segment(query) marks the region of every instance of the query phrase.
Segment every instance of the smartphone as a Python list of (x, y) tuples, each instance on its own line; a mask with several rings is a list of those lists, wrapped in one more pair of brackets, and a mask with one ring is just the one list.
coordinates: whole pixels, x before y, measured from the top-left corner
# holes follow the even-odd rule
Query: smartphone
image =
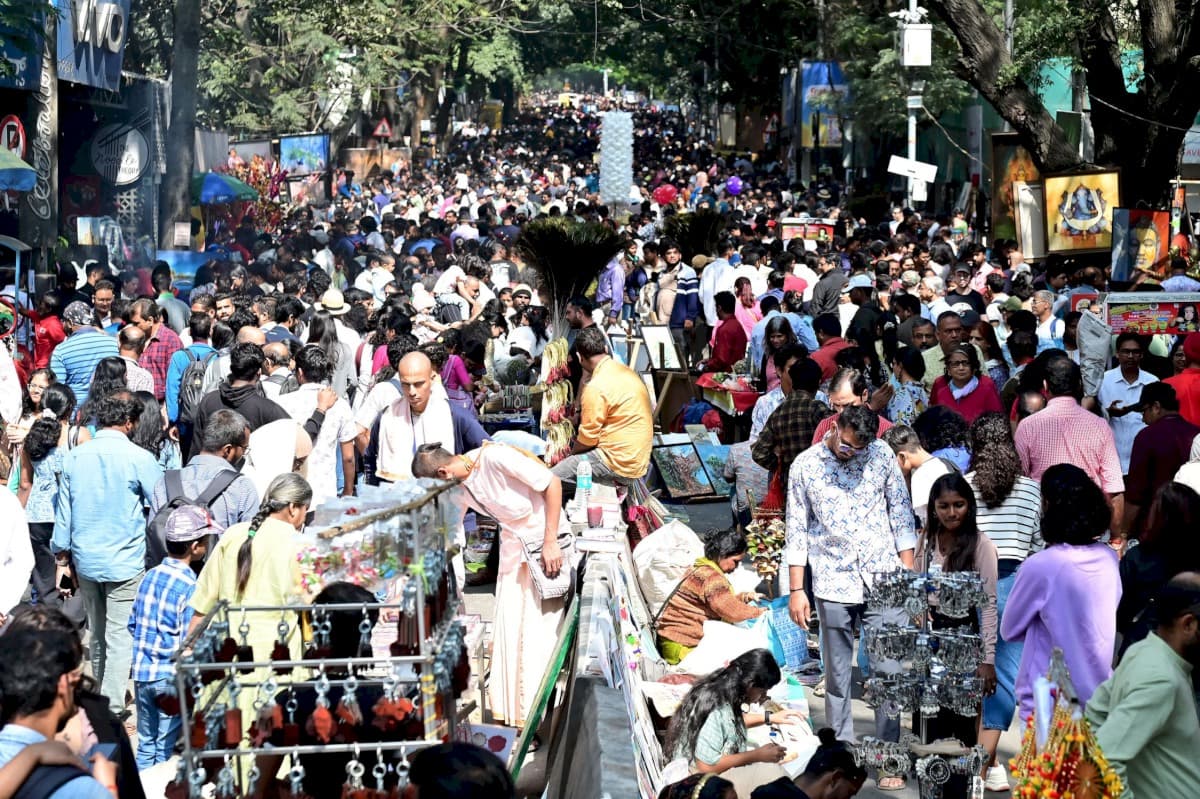
[(65, 573), (60, 580), (59, 589), (68, 591), (73, 590), (74, 586), (71, 577)]
[(103, 755), (107, 759), (111, 761), (115, 761), (117, 757), (118, 743), (98, 743), (89, 750), (85, 757), (85, 761), (90, 761), (93, 756), (97, 754)]

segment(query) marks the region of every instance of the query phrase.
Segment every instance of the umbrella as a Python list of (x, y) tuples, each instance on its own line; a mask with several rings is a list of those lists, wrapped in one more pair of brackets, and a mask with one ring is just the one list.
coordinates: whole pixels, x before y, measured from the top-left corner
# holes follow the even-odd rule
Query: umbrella
[(0, 191), (29, 191), (34, 188), (37, 177), (36, 171), (16, 154), (6, 148), (0, 148)]
[(258, 199), (259, 195), (255, 189), (243, 182), (229, 175), (212, 172), (201, 175), (193, 176), (191, 184), (191, 195), (192, 201), (201, 205), (214, 205), (240, 201), (253, 201)]

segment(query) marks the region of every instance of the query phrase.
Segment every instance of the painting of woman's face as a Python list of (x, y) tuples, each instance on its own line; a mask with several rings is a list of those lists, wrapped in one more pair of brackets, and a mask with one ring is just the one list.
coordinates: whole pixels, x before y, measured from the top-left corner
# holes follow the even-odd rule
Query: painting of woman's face
[(1159, 259), (1159, 236), (1157, 230), (1152, 226), (1138, 226), (1131, 229), (1131, 242), (1135, 255), (1135, 268), (1139, 270), (1152, 270)]

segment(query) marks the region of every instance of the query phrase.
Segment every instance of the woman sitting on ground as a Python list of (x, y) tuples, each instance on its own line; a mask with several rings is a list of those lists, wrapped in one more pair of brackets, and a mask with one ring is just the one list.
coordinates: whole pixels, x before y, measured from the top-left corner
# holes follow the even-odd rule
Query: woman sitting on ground
[(700, 642), (705, 620), (717, 620), (733, 624), (759, 617), (765, 610), (748, 604), (760, 597), (755, 592), (736, 594), (726, 574), (733, 572), (747, 552), (746, 538), (734, 528), (712, 534), (706, 543), (704, 557), (697, 560), (661, 609), (656, 628), (659, 648), (666, 662), (674, 666), (684, 659)]
[(766, 697), (767, 691), (781, 681), (781, 672), (770, 651), (756, 648), (736, 658), (725, 667), (696, 682), (673, 716), (668, 730), (665, 749), (673, 759), (685, 759), (693, 772), (721, 774), (731, 769), (756, 763), (780, 763), (787, 751), (774, 742), (747, 751), (746, 729), (760, 724), (785, 721), (791, 723), (799, 717), (793, 710), (776, 713), (742, 713), (741, 705), (762, 702)]

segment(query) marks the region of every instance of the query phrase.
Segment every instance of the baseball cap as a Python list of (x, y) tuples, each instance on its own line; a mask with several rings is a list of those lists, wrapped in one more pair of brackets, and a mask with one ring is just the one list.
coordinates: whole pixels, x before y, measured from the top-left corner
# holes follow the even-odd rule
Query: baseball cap
[(527, 297), (532, 297), (532, 293), (530, 288), (523, 284), (519, 284), (513, 291), (511, 295), (515, 297), (522, 294)]
[(868, 276), (864, 274), (852, 275), (846, 285), (848, 290), (857, 288), (874, 289), (874, 281)]
[(1200, 362), (1200, 333), (1189, 333), (1184, 341), (1183, 350), (1188, 360), (1194, 362)]
[(969, 307), (960, 310), (959, 306), (954, 306), (961, 318), (962, 324), (967, 328), (972, 328), (981, 321), (980, 315), (973, 309)]
[(1020, 299), (1016, 297), (1010, 297), (1005, 300), (1001, 306), (1001, 310), (1012, 311), (1017, 311), (1022, 310), (1022, 303)]
[(694, 269), (699, 270), (704, 268), (708, 265), (713, 262), (714, 259), (706, 255), (701, 254), (693, 257), (691, 265)]
[(965, 273), (970, 275), (972, 270), (969, 265), (965, 264), (958, 264), (953, 270), (953, 274), (961, 273)]
[(63, 313), (63, 318), (71, 324), (78, 326), (94, 325), (94, 311), (90, 306), (81, 301), (74, 301), (69, 303)]
[(170, 542), (190, 542), (211, 534), (216, 534), (221, 532), (216, 526), (212, 517), (204, 508), (194, 505), (182, 505), (170, 513), (166, 522), (165, 541)]

